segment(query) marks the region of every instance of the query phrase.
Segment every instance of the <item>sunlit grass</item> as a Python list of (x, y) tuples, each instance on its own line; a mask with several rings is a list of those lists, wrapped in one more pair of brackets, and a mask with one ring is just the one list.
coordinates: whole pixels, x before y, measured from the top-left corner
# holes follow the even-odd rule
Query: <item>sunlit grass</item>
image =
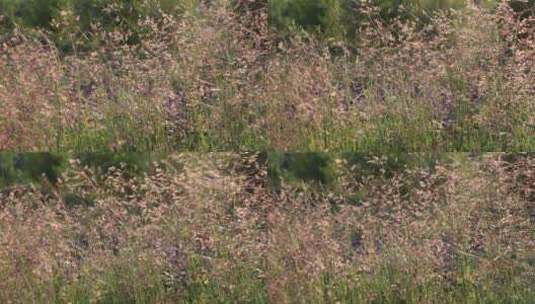
[[(530, 303), (534, 295), (532, 285), (534, 266), (532, 244), (533, 232), (531, 196), (533, 189), (533, 154), (470, 154), (464, 153), (383, 155), (315, 153), (283, 153), (264, 155), (254, 153), (170, 154), (134, 176), (128, 172), (132, 164), (150, 163), (145, 154), (115, 155), (89, 153), (67, 163), (52, 187), (36, 178), (32, 183), (19, 182), (0, 191), (0, 283), (0, 302), (20, 303), (335, 303)], [(22, 154), (23, 158), (37, 164), (38, 155)]]

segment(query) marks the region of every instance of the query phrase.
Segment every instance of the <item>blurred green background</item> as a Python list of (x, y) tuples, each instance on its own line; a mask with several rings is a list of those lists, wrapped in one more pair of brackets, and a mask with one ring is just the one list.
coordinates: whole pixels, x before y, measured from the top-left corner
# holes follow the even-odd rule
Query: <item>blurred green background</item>
[[(159, 17), (162, 12), (178, 16), (187, 12), (194, 14), (201, 1), (197, 0), (0, 0), (0, 13), (3, 17), (0, 26), (0, 33), (5, 33), (17, 28), (42, 28), (53, 32), (58, 43), (68, 49), (68, 37), (89, 37), (80, 33), (89, 33), (93, 30), (91, 24), (99, 24), (99, 29), (110, 30), (117, 28), (128, 34), (127, 43), (138, 43), (144, 29), (137, 23), (148, 17)], [(402, 19), (411, 18), (424, 22), (437, 10), (460, 9), (473, 1), (478, 1), (481, 7), (491, 8), (497, 4), (497, 0), (361, 0), (235, 0), (230, 0), (229, 3), (241, 14), (243, 7), (256, 7), (267, 6), (270, 24), (283, 35), (293, 28), (299, 28), (318, 33), (323, 37), (334, 38), (353, 37), (357, 26), (368, 18), (359, 11), (364, 6), (372, 5), (379, 8), (377, 13), (387, 22), (398, 17)], [(523, 14), (533, 13), (535, 0), (514, 0), (510, 2), (512, 7)]]
[[(453, 9), (461, 9), (467, 6), (472, 1), (458, 0), (370, 0), (366, 1), (356, 0), (269, 0), (270, 22), (283, 33), (290, 28), (295, 27), (318, 33), (325, 37), (332, 38), (354, 37), (356, 27), (367, 21), (369, 17), (361, 12), (363, 8), (371, 6), (378, 8), (376, 12), (386, 23), (398, 18), (403, 19), (411, 19), (425, 22), (437, 11)], [(494, 7), (498, 1), (492, 0), (479, 0), (481, 7), (490, 8)]]
[(91, 49), (98, 46), (100, 37), (94, 34), (118, 30), (125, 35), (125, 44), (135, 44), (139, 42), (148, 28), (143, 26), (139, 22), (151, 17), (157, 20), (164, 14), (178, 15), (188, 12), (193, 12), (200, 0), (0, 0), (0, 34), (8, 34), (15, 29), (30, 30), (36, 29), (45, 30), (53, 34), (50, 36), (62, 51), (70, 51), (76, 46), (82, 49)]

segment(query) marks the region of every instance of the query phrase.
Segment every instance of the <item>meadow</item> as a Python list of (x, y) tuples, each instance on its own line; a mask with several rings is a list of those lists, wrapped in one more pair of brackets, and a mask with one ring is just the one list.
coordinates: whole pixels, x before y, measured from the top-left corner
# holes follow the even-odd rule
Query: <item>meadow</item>
[[(279, 19), (274, 2), (264, 5), (249, 1), (223, 1), (189, 4), (171, 14), (160, 8), (145, 12), (112, 1), (98, 20), (84, 28), (83, 18), (76, 14), (76, 6), (61, 10), (46, 27), (29, 27), (14, 17), (3, 17), (5, 28), (14, 28), (4, 35), (0, 44), (0, 100), (3, 110), (0, 114), (0, 148), (4, 150), (29, 151), (224, 151), (263, 150), (353, 152), (406, 152), (533, 151), (535, 138), (533, 19), (523, 10), (517, 12), (505, 3), (490, 9), (469, 7), (456, 10), (425, 10), (427, 18), (420, 18), (408, 9), (389, 17), (392, 10), (370, 5), (360, 7), (352, 23), (344, 22), (343, 13), (328, 19), (318, 16), (317, 24), (299, 15), (300, 10), (287, 8)], [(353, 23), (352, 32), (339, 25)], [(296, 16), (290, 23), (287, 14)]]
[(535, 296), (535, 0), (366, 0), (0, 0), (0, 303), (533, 303)]
[(0, 302), (5, 303), (532, 303), (535, 266), (534, 227), (535, 159), (532, 154), (485, 153), (481, 154), (449, 153), (438, 155), (411, 154), (402, 159), (383, 155), (292, 153), (273, 155), (250, 153), (175, 153), (163, 157), (142, 174), (132, 177), (123, 166), (111, 167), (103, 175), (73, 159), (53, 184), (44, 178), (40, 183), (22, 183), (5, 188), (0, 195)]

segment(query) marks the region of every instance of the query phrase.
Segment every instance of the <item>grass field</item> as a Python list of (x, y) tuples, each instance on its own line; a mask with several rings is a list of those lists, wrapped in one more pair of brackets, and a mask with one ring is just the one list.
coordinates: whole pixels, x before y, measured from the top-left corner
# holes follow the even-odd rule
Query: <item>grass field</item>
[(0, 303), (502, 303), (535, 303), (535, 1), (387, 0), (213, 0), (0, 0)]
[[(103, 175), (75, 161), (70, 161), (58, 182), (11, 186), (0, 193), (0, 302), (9, 303), (336, 303), (531, 303), (535, 295), (532, 289), (535, 269), (533, 204), (535, 159), (532, 154), (485, 154), (450, 153), (438, 155), (409, 154), (404, 159), (353, 154), (287, 154), (275, 156), (250, 153), (185, 154), (169, 154), (141, 175), (134, 177), (113, 166)], [(332, 179), (323, 178), (329, 171)], [(278, 186), (271, 182), (279, 178)]]
[[(5, 38), (0, 50), (0, 99), (5, 110), (0, 114), (0, 149), (23, 151), (220, 151), (263, 150), (357, 152), (533, 151), (535, 134), (534, 71), (533, 30), (531, 22), (518, 20), (513, 11), (503, 6), (493, 10), (468, 9), (436, 15), (425, 27), (408, 20), (385, 23), (372, 11), (366, 12), (370, 25), (359, 27), (358, 41), (347, 42), (323, 38), (295, 29), (282, 39), (268, 24), (268, 12), (263, 8), (239, 13), (226, 1), (219, 1), (208, 7), (202, 6), (193, 13), (184, 13), (178, 18), (171, 15), (139, 21), (138, 37), (143, 43), (133, 44), (119, 30), (107, 31), (104, 27), (88, 34), (87, 40), (72, 36), (72, 52), (64, 53), (58, 47), (46, 32), (19, 30)], [(66, 11), (58, 26), (67, 30), (71, 16)]]

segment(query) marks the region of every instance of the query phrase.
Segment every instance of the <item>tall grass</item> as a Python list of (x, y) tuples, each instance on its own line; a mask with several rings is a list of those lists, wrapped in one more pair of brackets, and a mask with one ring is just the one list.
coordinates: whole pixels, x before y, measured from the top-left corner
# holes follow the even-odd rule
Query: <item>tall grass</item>
[[(369, 21), (359, 29), (358, 49), (343, 42), (326, 41), (296, 29), (283, 38), (268, 25), (268, 13), (263, 6), (236, 14), (239, 4), (221, 1), (208, 6), (200, 6), (195, 14), (167, 15), (139, 20), (141, 44), (130, 44), (124, 32), (101, 27), (93, 31), (89, 40), (98, 41), (97, 48), (91, 50), (78, 45), (79, 40), (72, 40), (73, 53), (63, 53), (46, 32), (16, 32), (7, 37), (1, 47), (0, 68), (0, 99), (4, 110), (0, 115), (0, 145), (1, 149), (73, 151), (123, 150), (134, 151), (223, 151), (277, 149), (299, 151), (413, 152), (418, 151), (531, 151), (534, 146), (533, 70), (529, 68), (533, 62), (532, 26), (526, 19), (522, 20), (505, 4), (495, 10), (469, 9), (435, 15), (424, 28), (410, 20), (383, 22), (379, 12), (370, 7), (361, 11)], [(72, 16), (66, 13), (58, 22), (67, 24)]]
[(528, 1), (476, 1), (481, 5), (467, 5), (462, 1), (230, 0), (207, 1), (189, 0), (0, 0), (0, 151), (0, 178), (0, 303), (531, 303), (535, 297), (532, 282), (535, 278), (534, 154), (520, 152), (535, 149), (535, 21)]
[[(72, 160), (54, 188), (46, 190), (36, 186), (19, 185), (0, 192), (0, 301), (4, 303), (279, 303), (509, 303), (530, 303), (534, 296), (532, 287), (533, 263), (533, 154), (443, 154), (431, 165), (393, 166), (397, 162), (384, 156), (323, 155), (333, 158), (336, 187), (320, 188), (311, 181), (285, 180), (275, 192), (268, 187), (266, 158), (253, 153), (233, 154), (171, 154), (142, 177), (125, 176), (120, 167), (112, 169), (102, 178), (97, 178), (94, 171)], [(305, 156), (289, 154), (288, 168), (296, 168)]]

